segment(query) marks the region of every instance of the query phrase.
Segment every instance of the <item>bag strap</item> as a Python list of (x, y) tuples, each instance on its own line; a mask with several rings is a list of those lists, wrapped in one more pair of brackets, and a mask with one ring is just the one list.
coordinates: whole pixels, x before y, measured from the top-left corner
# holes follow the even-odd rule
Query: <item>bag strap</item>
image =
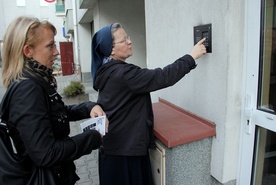
[(11, 139), (9, 135), (8, 129), (6, 125), (6, 124), (1, 123), (0, 126), (0, 137), (3, 141), (3, 143), (6, 147), (8, 150), (8, 151), (13, 152), (13, 149)]
[(0, 107), (0, 115), (1, 121), (2, 123), (6, 123), (7, 125), (8, 117), (8, 107), (10, 100), (10, 99), (12, 96), (16, 88), (19, 83), (19, 81), (14, 81), (16, 82), (12, 82), (8, 87), (5, 93), (3, 98), (2, 99)]
[[(7, 89), (5, 95), (4, 93), (4, 97), (2, 99), (0, 107), (0, 116), (1, 122), (6, 123), (7, 123), (8, 119), (9, 111), (8, 113), (8, 108), (10, 100), (13, 95), (14, 92), (16, 88), (20, 82), (21, 81), (15, 81), (11, 83)], [(50, 111), (50, 100), (51, 96), (55, 95), (57, 92), (51, 89), (49, 84), (45, 83), (44, 84), (41, 80), (34, 78), (30, 78), (26, 80), (32, 80), (36, 82), (43, 88), (46, 93), (45, 93), (47, 96), (47, 106), (49, 109)]]
[[(20, 81), (13, 81), (8, 87), (2, 99), (0, 107), (0, 136), (9, 151), (14, 151), (12, 152), (17, 153), (15, 148), (14, 148), (12, 143), (13, 141), (9, 132), (9, 107), (11, 99)], [(29, 78), (28, 80), (33, 80), (36, 82), (44, 89), (45, 95), (47, 99), (47, 107), (49, 108), (48, 113), (49, 115), (50, 107), (50, 93), (54, 93), (52, 92), (51, 92), (50, 88), (47, 88), (48, 83), (47, 85), (45, 82), (45, 84), (37, 79), (33, 78)]]
[(10, 100), (10, 98), (13, 94), (17, 85), (19, 82), (17, 81), (10, 84), (5, 93), (3, 99), (2, 97), (1, 105), (1, 109), (0, 116), (1, 120), (0, 125), (0, 136), (2, 140), (4, 145), (6, 146), (7, 150), (14, 153), (15, 151), (15, 150), (12, 145), (12, 140), (10, 136), (8, 126), (7, 127), (8, 121), (8, 107)]

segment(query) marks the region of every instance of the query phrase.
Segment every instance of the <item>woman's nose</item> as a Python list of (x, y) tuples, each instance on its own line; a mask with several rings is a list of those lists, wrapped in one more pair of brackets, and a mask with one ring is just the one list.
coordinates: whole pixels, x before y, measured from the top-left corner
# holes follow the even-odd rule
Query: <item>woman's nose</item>
[(55, 55), (59, 55), (59, 52), (56, 47), (55, 50), (53, 54)]

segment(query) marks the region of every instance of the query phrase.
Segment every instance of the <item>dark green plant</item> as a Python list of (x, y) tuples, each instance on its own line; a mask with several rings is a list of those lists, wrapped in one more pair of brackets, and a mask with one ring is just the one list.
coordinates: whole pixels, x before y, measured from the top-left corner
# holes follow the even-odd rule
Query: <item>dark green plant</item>
[(64, 96), (67, 97), (72, 97), (82, 94), (84, 94), (85, 90), (85, 88), (83, 84), (79, 81), (71, 81), (69, 85), (68, 86), (64, 88), (63, 93)]

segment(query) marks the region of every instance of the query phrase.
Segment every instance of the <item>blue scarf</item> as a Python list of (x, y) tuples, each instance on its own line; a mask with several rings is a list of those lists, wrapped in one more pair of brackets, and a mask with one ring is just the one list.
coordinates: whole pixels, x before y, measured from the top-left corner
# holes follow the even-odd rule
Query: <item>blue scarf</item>
[(102, 64), (104, 60), (104, 58), (109, 57), (111, 54), (113, 45), (113, 41), (111, 32), (111, 28), (112, 24), (109, 25), (102, 28), (97, 32), (94, 35), (92, 39), (92, 57), (91, 70), (93, 82), (93, 88), (95, 83), (96, 77), (96, 73), (98, 68), (101, 67)]

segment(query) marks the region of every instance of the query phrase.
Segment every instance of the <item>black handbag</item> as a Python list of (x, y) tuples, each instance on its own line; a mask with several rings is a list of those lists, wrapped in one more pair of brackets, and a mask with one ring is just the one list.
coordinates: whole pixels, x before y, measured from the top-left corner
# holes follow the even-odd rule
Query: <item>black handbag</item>
[(7, 185), (26, 185), (31, 176), (31, 170), (26, 168), (30, 165), (30, 160), (27, 158), (23, 158), (14, 153), (12, 145), (7, 129), (5, 125), (1, 124), (0, 127), (0, 180), (0, 184)]
[(28, 156), (24, 157), (17, 154), (14, 150), (11, 137), (10, 137), (7, 125), (8, 121), (6, 120), (8, 113), (5, 106), (8, 106), (9, 101), (9, 97), (11, 97), (13, 93), (14, 87), (17, 82), (11, 84), (2, 100), (1, 104), (1, 108), (2, 112), (0, 113), (1, 118), (0, 129), (0, 185), (58, 185), (58, 178), (56, 172), (51, 168), (40, 168), (36, 166)]

